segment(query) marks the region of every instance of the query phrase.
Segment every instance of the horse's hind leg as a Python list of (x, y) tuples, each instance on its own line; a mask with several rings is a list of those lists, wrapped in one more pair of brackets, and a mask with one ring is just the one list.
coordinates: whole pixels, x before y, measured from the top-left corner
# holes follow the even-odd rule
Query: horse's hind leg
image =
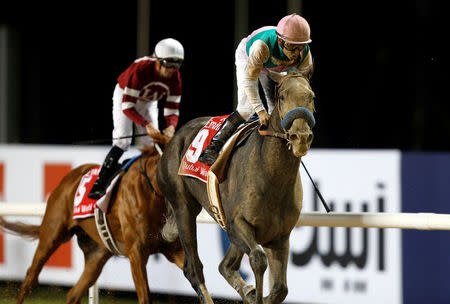
[(76, 304), (81, 303), (82, 298), (90, 287), (96, 282), (105, 264), (113, 254), (109, 251), (95, 242), (82, 232), (77, 234), (79, 247), (80, 247), (84, 254), (85, 263), (83, 272), (75, 286), (71, 288), (68, 294), (67, 293), (66, 303), (71, 304)]
[(255, 291), (255, 288), (252, 286), (247, 284), (240, 275), (239, 270), (241, 264), (242, 258), (244, 253), (231, 243), (226, 253), (224, 258), (219, 266), (219, 271), (222, 275), (227, 281), (240, 295), (244, 299), (249, 296), (250, 293)]
[(260, 245), (258, 245), (255, 239), (255, 232), (253, 227), (243, 218), (236, 218), (230, 226), (229, 236), (232, 243), (244, 252), (248, 254), (251, 267), (255, 276), (256, 290), (255, 298), (253, 298), (253, 293), (248, 293), (244, 299), (246, 302), (259, 304), (263, 303), (263, 279), (264, 273), (267, 267), (267, 257)]
[(269, 267), (272, 286), (270, 286), (270, 292), (268, 296), (264, 298), (264, 303), (271, 304), (276, 304), (281, 303), (286, 297), (288, 293), (287, 280), (287, 274), (286, 276), (289, 253), (289, 237), (274, 244), (269, 247), (264, 248), (268, 258)]
[(16, 304), (20, 304), (23, 303), (25, 296), (30, 293), (32, 288), (37, 284), (39, 275), (43, 267), (49, 258), (61, 244), (70, 240), (71, 236), (65, 226), (61, 222), (58, 228), (53, 227), (49, 228), (46, 222), (42, 222), (38, 245), (31, 265), (27, 271), (26, 277), (21, 285)]
[(179, 201), (177, 205), (172, 205), (174, 210), (177, 221), (177, 225), (181, 242), (184, 250), (184, 264), (183, 271), (185, 276), (190, 282), (193, 288), (197, 293), (202, 304), (212, 304), (214, 303), (206, 287), (203, 272), (203, 267), (198, 254), (197, 245), (196, 222), (196, 217), (200, 210), (201, 206), (191, 206), (192, 208), (188, 208), (188, 202), (183, 201)]

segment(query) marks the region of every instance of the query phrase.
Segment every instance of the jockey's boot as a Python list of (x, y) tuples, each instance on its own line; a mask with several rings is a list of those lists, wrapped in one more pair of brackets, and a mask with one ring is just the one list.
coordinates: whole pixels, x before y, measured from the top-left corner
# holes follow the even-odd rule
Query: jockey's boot
[(237, 111), (235, 111), (225, 120), (221, 127), (212, 139), (210, 143), (201, 154), (198, 159), (201, 163), (211, 166), (214, 163), (218, 156), (221, 149), (226, 142), (229, 138), (235, 131), (239, 125), (245, 121)]
[(102, 197), (105, 193), (108, 186), (113, 175), (116, 171), (118, 166), (118, 161), (122, 155), (124, 151), (120, 148), (116, 146), (113, 146), (107, 155), (104, 161), (100, 171), (98, 179), (95, 181), (91, 190), (87, 196), (92, 199), (98, 199)]

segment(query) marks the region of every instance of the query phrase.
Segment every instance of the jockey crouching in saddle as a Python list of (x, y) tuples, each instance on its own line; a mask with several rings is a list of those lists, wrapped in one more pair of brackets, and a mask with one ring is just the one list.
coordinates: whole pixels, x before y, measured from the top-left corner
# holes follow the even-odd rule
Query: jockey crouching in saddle
[[(311, 43), (309, 23), (303, 18), (295, 13), (282, 18), (276, 28), (272, 26), (266, 26), (256, 30), (246, 38), (242, 39), (236, 50), (235, 56), (238, 102), (237, 109), (224, 122), (205, 150), (201, 154), (198, 160), (207, 165), (212, 165), (216, 160), (221, 149), (227, 140), (234, 132), (240, 124), (249, 118), (256, 112), (262, 125), (267, 127), (270, 116), (275, 104), (275, 83), (269, 76), (267, 69), (279, 72), (301, 71), (306, 69), (313, 64), (311, 52), (308, 43)], [(267, 101), (268, 112), (264, 107), (258, 92), (258, 79), (261, 84)]]
[[(92, 199), (99, 199), (104, 195), (112, 177), (118, 168), (118, 161), (124, 152), (132, 144), (133, 122), (138, 132), (147, 132), (148, 137), (143, 138), (142, 144), (152, 146), (154, 142), (150, 136), (160, 133), (158, 126), (158, 101), (165, 98), (164, 109), (164, 115), (167, 126), (163, 131), (166, 136), (173, 137), (178, 122), (179, 112), (179, 105), (181, 98), (181, 75), (179, 70), (184, 58), (184, 49), (180, 42), (171, 38), (161, 40), (157, 43), (152, 57), (143, 57), (135, 60), (118, 78), (118, 83), (115, 88), (113, 96), (113, 146), (105, 158), (98, 177), (88, 195)], [(119, 138), (128, 136), (130, 138)]]

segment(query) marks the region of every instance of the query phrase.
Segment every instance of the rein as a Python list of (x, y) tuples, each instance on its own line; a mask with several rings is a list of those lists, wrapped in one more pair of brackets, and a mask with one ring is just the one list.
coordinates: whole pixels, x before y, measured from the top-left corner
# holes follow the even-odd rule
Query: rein
[[(292, 145), (289, 139), (289, 132), (284, 129), (282, 133), (280, 132), (276, 132), (268, 130), (264, 130), (262, 129), (263, 125), (260, 125), (258, 128), (258, 133), (262, 136), (268, 136), (282, 139), (287, 141), (286, 145), (287, 145), (288, 150), (290, 150)], [(278, 93), (277, 95), (277, 102), (276, 104), (279, 116), (280, 116), (280, 122), (282, 119), (280, 111), (280, 103), (278, 99)]]
[(143, 175), (150, 189), (155, 195), (159, 197), (163, 197), (162, 195), (158, 194), (151, 182), (151, 181), (143, 167), (142, 162), (142, 156), (139, 161), (139, 173)]
[(265, 130), (261, 129), (262, 127), (262, 125), (261, 124), (258, 128), (258, 133), (263, 136), (268, 136), (275, 137), (283, 139), (288, 140), (288, 134), (287, 132), (283, 133), (270, 131), (269, 130)]

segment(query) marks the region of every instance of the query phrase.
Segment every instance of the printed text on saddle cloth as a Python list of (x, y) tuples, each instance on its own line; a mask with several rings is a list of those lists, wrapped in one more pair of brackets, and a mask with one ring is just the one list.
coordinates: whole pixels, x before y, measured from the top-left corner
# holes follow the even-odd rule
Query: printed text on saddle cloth
[(82, 177), (79, 185), (75, 194), (74, 203), (73, 218), (85, 218), (94, 215), (94, 210), (97, 200), (88, 198), (87, 195), (91, 190), (95, 181), (98, 177), (100, 170), (100, 166), (99, 166), (92, 169)]
[(210, 166), (198, 162), (198, 159), (202, 151), (207, 147), (211, 140), (220, 128), (225, 120), (229, 115), (224, 116), (216, 117), (211, 118), (201, 130), (200, 130), (187, 150), (181, 162), (178, 173), (180, 175), (190, 176), (201, 180), (207, 183), (207, 174), (209, 170)]

